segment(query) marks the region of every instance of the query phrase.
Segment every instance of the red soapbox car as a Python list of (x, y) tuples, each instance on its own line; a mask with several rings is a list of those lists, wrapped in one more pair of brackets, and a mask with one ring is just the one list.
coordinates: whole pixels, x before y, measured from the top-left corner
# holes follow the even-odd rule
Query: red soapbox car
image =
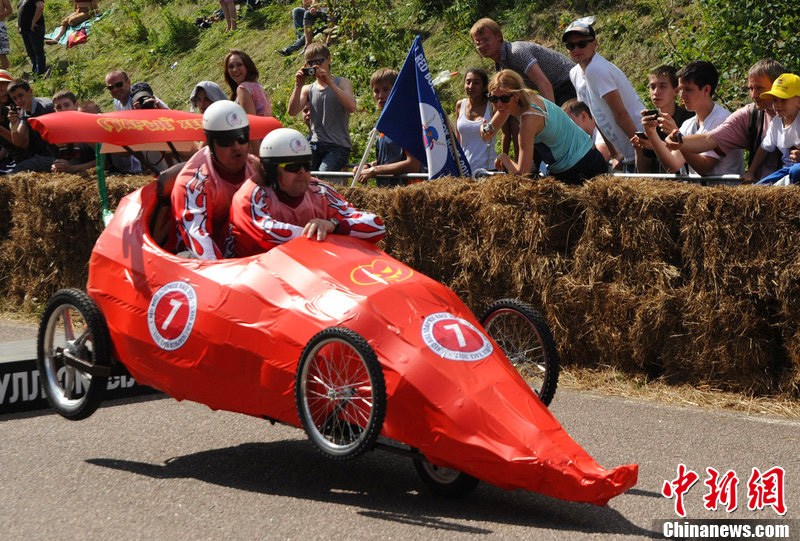
[[(87, 294), (75, 289), (57, 291), (46, 307), (38, 337), (38, 366), (50, 404), (66, 418), (81, 419), (98, 407), (108, 377), (120, 371), (179, 400), (185, 399), (303, 428), (314, 445), (329, 458), (346, 460), (376, 447), (411, 455), (424, 482), (439, 494), (456, 495), (472, 489), (479, 479), (506, 489), (524, 489), (566, 500), (601, 505), (636, 484), (639, 467), (630, 464), (606, 471), (566, 433), (545, 405), (555, 393), (558, 364), (556, 349), (543, 318), (526, 304), (511, 300), (497, 301), (478, 319), (454, 292), (362, 240), (333, 235), (321, 242), (301, 238), (253, 257), (208, 261), (183, 258), (164, 249), (155, 238), (159, 213), (169, 202), (155, 181), (125, 197), (95, 244), (90, 261)], [(48, 114), (33, 126), (47, 135), (46, 123)]]

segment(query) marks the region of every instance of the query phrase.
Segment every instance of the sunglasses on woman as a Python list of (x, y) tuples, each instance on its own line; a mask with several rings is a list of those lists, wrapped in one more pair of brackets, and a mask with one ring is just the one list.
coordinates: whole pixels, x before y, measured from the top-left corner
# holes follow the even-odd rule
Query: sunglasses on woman
[(493, 95), (489, 94), (488, 99), (491, 103), (496, 103), (499, 101), (505, 104), (509, 103), (513, 96), (509, 94), (500, 96)]
[(565, 43), (565, 47), (570, 51), (574, 50), (576, 47), (580, 49), (584, 49), (588, 44), (594, 41), (592, 38), (588, 40), (583, 40), (575, 42), (571, 42)]
[(311, 171), (311, 161), (303, 161), (301, 162), (289, 162), (279, 163), (278, 166), (291, 173), (296, 173), (303, 169), (309, 172)]

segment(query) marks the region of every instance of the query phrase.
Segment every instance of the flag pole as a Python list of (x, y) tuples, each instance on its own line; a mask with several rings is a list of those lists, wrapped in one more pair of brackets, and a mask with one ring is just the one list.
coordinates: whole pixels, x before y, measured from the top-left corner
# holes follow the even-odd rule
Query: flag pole
[(357, 181), (364, 166), (366, 162), (368, 155), (375, 143), (378, 133), (377, 129), (373, 128), (370, 133), (368, 141), (363, 155), (352, 180), (351, 187), (356, 187)]

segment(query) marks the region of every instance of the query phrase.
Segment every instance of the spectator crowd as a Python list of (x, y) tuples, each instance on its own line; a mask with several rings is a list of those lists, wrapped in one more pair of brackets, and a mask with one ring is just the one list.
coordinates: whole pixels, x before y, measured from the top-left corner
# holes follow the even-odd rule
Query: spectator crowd
[[(576, 185), (600, 173), (679, 173), (685, 175), (734, 175), (746, 182), (789, 184), (800, 179), (800, 120), (800, 79), (774, 60), (765, 58), (751, 67), (746, 81), (753, 102), (732, 113), (714, 99), (721, 75), (711, 61), (694, 60), (681, 67), (662, 65), (651, 69), (647, 82), (649, 103), (647, 107), (623, 71), (603, 56), (594, 17), (583, 17), (570, 23), (561, 35), (563, 53), (531, 41), (505, 41), (501, 25), (486, 17), (475, 22), (468, 33), (478, 54), (494, 63), (494, 74), (478, 67), (466, 70), (463, 81), (464, 98), (454, 103), (454, 132), (473, 171), (504, 171), (522, 175), (548, 175)], [(287, 116), (304, 115), (313, 171), (345, 171), (351, 168), (350, 118), (357, 108), (352, 81), (335, 73), (329, 44), (339, 18), (332, 3), (304, 0), (290, 11), (296, 40), (275, 52), (286, 57), (299, 54), (304, 63), (294, 72), (294, 84), (286, 105)], [(75, 142), (68, 150), (48, 144), (27, 124), (27, 118), (68, 110), (99, 111), (94, 102), (81, 102), (67, 89), (50, 98), (36, 96), (30, 82), (0, 68), (0, 173), (27, 171), (83, 171), (95, 165), (87, 142)], [(231, 49), (222, 62), (221, 80), (229, 87), (225, 90), (211, 79), (198, 82), (189, 93), (189, 109), (202, 114), (217, 101), (232, 101), (248, 115), (272, 116), (273, 103), (253, 59), (243, 50)], [(426, 164), (380, 133), (374, 158), (357, 172), (360, 183), (377, 177), (382, 185), (393, 175), (424, 172)], [(133, 82), (125, 69), (117, 68), (108, 71), (104, 82), (113, 100), (113, 110), (168, 108), (146, 81)], [(35, 75), (46, 74), (45, 58), (38, 36), (44, 25), (40, 1), (20, 0), (18, 22)], [(158, 152), (113, 155), (107, 162), (111, 173), (162, 172), (183, 159)], [(392, 66), (375, 70), (369, 82), (378, 110), (384, 107), (398, 73)], [(76, 21), (84, 21), (99, 8), (97, 1), (75, 2), (75, 11), (61, 21), (60, 35)], [(220, 0), (220, 11), (230, 31), (236, 29), (234, 1)], [(0, 66), (7, 66), (7, 39), (4, 21), (0, 24)], [(248, 140), (249, 153), (258, 155), (261, 140)], [(7, 18), (12, 10), (0, 0), (0, 19)]]

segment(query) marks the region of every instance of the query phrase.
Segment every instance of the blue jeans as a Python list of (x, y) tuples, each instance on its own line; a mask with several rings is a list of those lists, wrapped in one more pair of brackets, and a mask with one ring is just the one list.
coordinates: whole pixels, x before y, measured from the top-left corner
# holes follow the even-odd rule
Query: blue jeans
[(45, 27), (40, 25), (33, 30), (23, 30), (20, 32), (27, 54), (31, 61), (34, 74), (41, 75), (45, 74), (47, 70), (44, 46)]
[(319, 171), (341, 171), (347, 165), (351, 149), (329, 143), (319, 142), (311, 142), (312, 152), (312, 170)]
[(790, 184), (796, 184), (800, 183), (800, 162), (789, 167), (784, 167), (763, 178), (756, 183), (758, 185), (772, 185), (787, 175), (789, 175)]

